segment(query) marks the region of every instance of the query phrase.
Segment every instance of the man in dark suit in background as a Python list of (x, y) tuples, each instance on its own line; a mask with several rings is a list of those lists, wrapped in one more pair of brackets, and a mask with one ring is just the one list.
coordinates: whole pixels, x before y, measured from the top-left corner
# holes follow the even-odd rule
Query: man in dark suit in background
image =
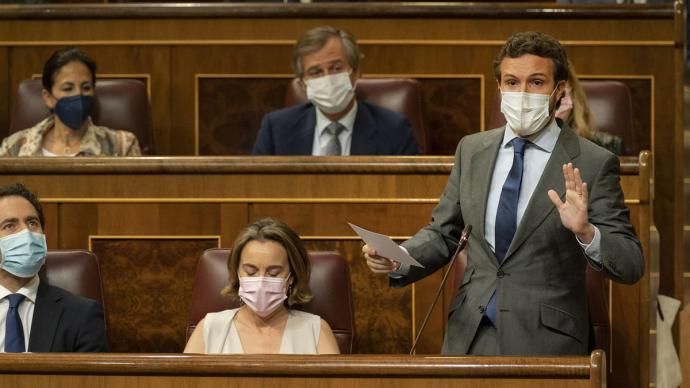
[(359, 75), (359, 62), (361, 55), (354, 36), (346, 31), (328, 26), (322, 26), (309, 30), (298, 41), (293, 49), (292, 64), (295, 73), (310, 102), (305, 104), (268, 113), (262, 120), (261, 127), (252, 151), (252, 155), (321, 155), (325, 156), (342, 155), (416, 155), (421, 153), (412, 133), (409, 122), (403, 115), (369, 103), (356, 101), (354, 89)]
[(67, 291), (47, 284), (39, 279), (38, 273), (45, 260), (47, 249), (43, 230), (45, 223), (41, 205), (35, 195), (19, 183), (0, 187), (0, 252), (2, 256), (0, 260), (0, 351), (9, 352), (103, 352), (108, 351), (102, 307), (95, 301), (74, 295)]
[(557, 40), (536, 31), (512, 34), (493, 62), (497, 85), (501, 93), (501, 110), (508, 121), (506, 126), (464, 137), (458, 145), (453, 168), (439, 203), (432, 213), (431, 223), (401, 245), (426, 268), (402, 268), (400, 264), (378, 256), (373, 249), (365, 245), (362, 250), (372, 272), (389, 274), (392, 286), (401, 287), (429, 275), (448, 263), (464, 225), (473, 225), (464, 278), (451, 307), (442, 352), (446, 354), (497, 355), (585, 355), (588, 351), (589, 322), (586, 286), (587, 265), (618, 282), (633, 283), (642, 277), (645, 267), (640, 244), (630, 223), (619, 180), (619, 161), (615, 155), (576, 134), (566, 126), (561, 126), (554, 117), (568, 78), (568, 63), (565, 51)]

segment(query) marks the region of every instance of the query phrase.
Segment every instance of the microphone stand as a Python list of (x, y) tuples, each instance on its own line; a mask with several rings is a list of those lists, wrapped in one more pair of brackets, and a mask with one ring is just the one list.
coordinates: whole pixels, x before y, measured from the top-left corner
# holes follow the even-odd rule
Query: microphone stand
[(409, 354), (414, 355), (418, 341), (427, 324), (429, 318), (445, 285), (447, 279), (452, 270), (458, 255), (465, 247), (469, 239), (472, 228), (472, 225), (466, 225), (462, 232), (456, 249), (445, 273), (431, 305), (427, 312), (427, 313), (415, 338)]

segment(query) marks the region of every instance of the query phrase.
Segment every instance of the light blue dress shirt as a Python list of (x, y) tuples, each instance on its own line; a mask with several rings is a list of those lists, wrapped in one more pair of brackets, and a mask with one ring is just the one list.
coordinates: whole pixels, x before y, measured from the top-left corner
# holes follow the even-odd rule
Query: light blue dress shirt
[[(555, 120), (552, 120), (547, 127), (533, 135), (526, 137), (530, 141), (526, 146), (524, 156), (524, 167), (517, 212), (517, 225), (519, 226), (528, 204), (544, 171), (561, 131)], [(507, 124), (497, 157), (493, 173), (486, 207), (484, 236), (491, 249), (495, 251), (495, 224), (498, 205), (502, 189), (512, 165), (514, 155), (511, 140), (517, 136)], [(601, 233), (595, 225), (595, 236), (590, 244), (584, 244), (578, 239), (579, 243), (588, 257), (597, 263), (601, 264), (600, 251)], [(390, 274), (395, 277), (404, 276), (409, 272), (409, 266), (403, 264), (399, 269)], [(602, 269), (592, 266), (598, 270)]]

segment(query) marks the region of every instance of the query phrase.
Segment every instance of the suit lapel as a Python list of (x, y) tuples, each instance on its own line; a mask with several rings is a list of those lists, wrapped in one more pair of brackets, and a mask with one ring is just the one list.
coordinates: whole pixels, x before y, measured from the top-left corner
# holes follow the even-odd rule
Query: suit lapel
[(555, 207), (549, 198), (547, 193), (551, 189), (555, 190), (562, 199), (565, 193), (564, 179), (562, 169), (563, 164), (570, 162), (580, 154), (578, 136), (568, 128), (564, 127), (561, 131), (553, 151), (547, 163), (544, 171), (530, 200), (511, 244), (507, 252), (503, 264), (509, 259), (512, 253), (516, 251), (537, 228), (552, 211), (555, 211)]
[[(472, 167), (470, 170), (474, 177), (468, 181), (473, 182), (473, 186), (470, 190), (471, 196), (471, 203), (476, 204), (481, 204), (481, 206), (475, 209), (480, 212), (470, 219), (478, 220), (475, 232), (484, 237), (485, 225), (485, 218), (488, 196), (490, 189), (493, 172), (498, 153), (498, 149), (502, 141), (504, 130), (489, 132), (478, 150), (472, 157)], [(485, 248), (487, 252), (492, 252), (485, 240), (483, 237), (479, 240), (486, 244)]]
[(51, 350), (58, 324), (60, 322), (63, 311), (63, 307), (60, 302), (62, 297), (49, 286), (45, 282), (41, 282), (38, 289), (31, 328), (28, 351), (33, 352), (49, 352)]
[(353, 127), (350, 155), (376, 155), (376, 142), (370, 139), (375, 136), (376, 129), (374, 120), (366, 104), (358, 102), (357, 112)]

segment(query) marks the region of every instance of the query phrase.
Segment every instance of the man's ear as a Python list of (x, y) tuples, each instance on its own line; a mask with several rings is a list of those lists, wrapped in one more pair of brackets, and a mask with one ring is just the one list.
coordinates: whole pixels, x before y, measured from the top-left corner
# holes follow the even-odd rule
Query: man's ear
[(351, 83), (354, 87), (361, 76), (361, 73), (359, 69), (357, 71), (353, 71), (350, 76)]
[(45, 89), (42, 89), (42, 98), (45, 104), (48, 108), (52, 110), (55, 106), (56, 102), (54, 97)]
[(306, 95), (306, 89), (307, 89), (305, 81), (304, 83), (304, 78), (302, 77), (303, 78), (298, 78), (297, 82), (301, 91)]

